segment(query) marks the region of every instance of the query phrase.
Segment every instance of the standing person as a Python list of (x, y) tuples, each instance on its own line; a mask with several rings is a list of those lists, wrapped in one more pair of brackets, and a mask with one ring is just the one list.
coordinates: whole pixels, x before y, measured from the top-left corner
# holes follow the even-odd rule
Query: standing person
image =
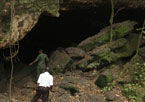
[(49, 91), (52, 89), (53, 85), (53, 76), (48, 72), (49, 70), (49, 68), (47, 67), (44, 73), (40, 74), (40, 76), (39, 76), (35, 90), (35, 92), (36, 92), (34, 97), (33, 98), (31, 102), (37, 102), (40, 97), (42, 97), (42, 101), (44, 102), (48, 102), (49, 96)]
[(43, 51), (41, 48), (38, 52), (39, 54), (36, 59), (29, 64), (29, 66), (31, 66), (35, 63), (37, 62), (37, 79), (41, 73), (45, 72), (45, 69), (48, 63), (48, 59), (49, 61), (47, 54), (43, 53)]

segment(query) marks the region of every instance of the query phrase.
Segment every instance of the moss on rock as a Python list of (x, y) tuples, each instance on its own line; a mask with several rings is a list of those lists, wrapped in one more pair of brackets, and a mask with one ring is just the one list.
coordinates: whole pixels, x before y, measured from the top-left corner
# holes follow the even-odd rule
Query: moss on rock
[(101, 76), (100, 74), (98, 78), (95, 83), (95, 84), (101, 88), (103, 88), (107, 86), (107, 84), (112, 82), (113, 80), (111, 75), (106, 76), (106, 75), (101, 74)]
[[(12, 1), (8, 0), (3, 0), (1, 1), (0, 2), (0, 21), (0, 26), (1, 24), (0, 33), (0, 48), (4, 47), (8, 47), (9, 45), (13, 44), (18, 41), (22, 39), (27, 33), (27, 32), (31, 30), (32, 28), (37, 22), (40, 15), (41, 14), (45, 11), (54, 16), (59, 16), (58, 9), (59, 11), (59, 0), (15, 0), (14, 5), (12, 5)], [(24, 22), (23, 27), (20, 27), (16, 25), (20, 23), (18, 22)], [(12, 19), (12, 32), (10, 32), (10, 27), (11, 21)], [(14, 8), (11, 13), (11, 5), (12, 6), (14, 6)], [(11, 18), (11, 14), (13, 15), (13, 18)]]
[(120, 50), (120, 56), (123, 57), (128, 57), (132, 55), (136, 50), (138, 39), (138, 35), (136, 34), (131, 34), (126, 38), (128, 39), (128, 43), (126, 43), (126, 45), (121, 49)]
[(60, 50), (58, 50), (54, 51), (50, 57), (49, 64), (50, 69), (53, 74), (56, 74), (63, 71), (67, 65), (71, 62), (71, 59), (69, 55), (68, 57), (68, 54), (62, 49)]
[(76, 64), (77, 68), (80, 68), (84, 70), (91, 69), (97, 69), (104, 66), (116, 61), (122, 58), (129, 57), (133, 55), (136, 49), (137, 43), (136, 43), (138, 39), (137, 40), (138, 36), (137, 34), (129, 34), (127, 37), (123, 38), (121, 38), (112, 42), (111, 45), (109, 42), (100, 46), (95, 46), (97, 47), (92, 50), (86, 53), (88, 54), (81, 60), (77, 62), (79, 63)]
[[(81, 48), (86, 51), (92, 50), (94, 47), (99, 46), (109, 41), (110, 26), (108, 27), (107, 27), (103, 29), (97, 34), (96, 35), (89, 38), (81, 42), (78, 46), (80, 48)], [(125, 21), (123, 22), (114, 24), (113, 27), (113, 40), (116, 40), (123, 37), (127, 35), (134, 29), (134, 25), (138, 24), (137, 23), (133, 21)]]

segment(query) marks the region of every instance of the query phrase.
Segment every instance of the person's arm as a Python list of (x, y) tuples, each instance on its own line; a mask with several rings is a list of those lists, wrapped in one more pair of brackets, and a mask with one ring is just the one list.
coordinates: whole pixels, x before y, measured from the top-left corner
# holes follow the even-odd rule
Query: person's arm
[(52, 91), (53, 86), (50, 86), (50, 91)]
[(53, 86), (53, 77), (52, 77), (50, 85), (50, 90), (52, 90)]
[(31, 66), (39, 60), (40, 55), (38, 55), (36, 59), (29, 64), (29, 66)]
[(39, 83), (37, 83), (34, 90), (34, 94), (36, 94), (37, 88), (38, 90)]
[(35, 89), (36, 91), (38, 89), (39, 83), (37, 83)]
[(31, 66), (38, 61), (35, 60), (33, 61), (28, 65)]
[(38, 89), (41, 79), (41, 75), (40, 74), (36, 85), (34, 91), (35, 94), (37, 89)]

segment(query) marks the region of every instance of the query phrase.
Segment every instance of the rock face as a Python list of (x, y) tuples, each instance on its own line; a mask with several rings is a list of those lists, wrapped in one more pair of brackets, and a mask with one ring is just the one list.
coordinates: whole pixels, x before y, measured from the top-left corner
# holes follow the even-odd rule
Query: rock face
[[(78, 43), (78, 47), (70, 47), (60, 51), (58, 50), (54, 53), (52, 55), (50, 59), (51, 59), (50, 65), (52, 68), (53, 69), (61, 67), (63, 69), (67, 66), (68, 70), (70, 68), (76, 68), (86, 71), (84, 70), (100, 69), (105, 66), (115, 62), (120, 59), (132, 56), (136, 50), (138, 39), (138, 35), (131, 32), (134, 30), (135, 23), (136, 24), (138, 23), (131, 21), (123, 21), (125, 22), (118, 23), (113, 25), (113, 29), (114, 31), (113, 35), (114, 41), (111, 43), (109, 43), (109, 27), (107, 27), (102, 30), (97, 34), (83, 41), (79, 44)], [(143, 54), (143, 49), (142, 52)]]
[(70, 56), (68, 56), (68, 54), (62, 49), (58, 49), (60, 50), (56, 50), (55, 53), (54, 51), (50, 57), (49, 66), (53, 74), (54, 73), (55, 73), (63, 71), (64, 68), (69, 64), (71, 60)]
[(73, 47), (69, 47), (71, 48), (67, 48), (65, 49), (68, 54), (71, 58), (80, 58), (84, 57), (85, 53), (82, 49)]
[[(10, 0), (1, 0), (0, 3), (0, 26), (0, 48), (8, 47), (8, 46), (13, 44), (24, 38), (27, 32), (29, 32), (34, 26), (37, 22), (39, 17), (44, 11), (51, 15), (56, 16), (58, 17), (59, 15), (58, 11), (61, 10), (67, 10), (75, 8), (82, 8), (95, 7), (101, 4), (107, 4), (110, 8), (110, 0)], [(116, 7), (117, 9), (122, 7), (126, 8), (127, 7), (131, 8), (144, 7), (144, 1), (142, 0), (137, 1), (123, 0), (116, 0), (114, 1), (115, 5), (115, 9)], [(78, 46), (83, 47), (83, 42)], [(12, 31), (10, 31), (10, 28), (12, 28)], [(90, 49), (92, 48), (90, 45)], [(91, 44), (92, 45), (96, 43)], [(12, 27), (9, 26), (11, 25)], [(86, 49), (85, 47), (84, 49)]]
[(136, 34), (131, 33), (131, 32), (134, 28), (134, 25), (137, 23), (130, 21), (126, 21), (112, 25), (114, 26), (114, 40), (110, 45), (109, 40), (109, 27), (107, 27), (102, 30), (97, 34), (96, 35), (89, 38), (81, 42), (78, 46), (80, 48), (86, 51), (85, 57), (80, 60), (76, 62), (74, 62), (72, 66), (75, 68), (79, 68), (84, 70), (87, 69), (95, 69), (99, 68), (116, 61), (119, 59), (131, 56), (135, 51), (137, 46), (138, 35)]
[(59, 0), (55, 0), (55, 2), (51, 2), (48, 0), (36, 0), (38, 1), (32, 0), (16, 0), (12, 1), (8, 0), (1, 0), (0, 3), (0, 11), (3, 11), (1, 12), (0, 13), (0, 48), (7, 47), (10, 45), (11, 45), (22, 39), (27, 33), (28, 32), (32, 29), (37, 22), (40, 15), (41, 14), (45, 11), (46, 13), (47, 11), (49, 15), (50, 14), (54, 16), (58, 16), (58, 10)]
[[(80, 43), (78, 46), (80, 48), (86, 51), (92, 50), (94, 47), (99, 46), (109, 41), (109, 37), (110, 27), (105, 27), (107, 28), (102, 29), (99, 33), (93, 36), (88, 38)], [(125, 22), (118, 23), (113, 25), (113, 40), (115, 40), (123, 37), (133, 30), (134, 29), (134, 25), (138, 24), (137, 23), (132, 21), (123, 21)]]

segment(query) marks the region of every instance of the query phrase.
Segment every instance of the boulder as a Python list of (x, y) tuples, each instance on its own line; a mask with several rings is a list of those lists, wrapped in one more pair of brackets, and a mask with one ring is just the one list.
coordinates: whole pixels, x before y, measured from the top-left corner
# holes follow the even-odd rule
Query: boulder
[(137, 46), (138, 38), (139, 36), (137, 34), (131, 33), (133, 34), (129, 34), (126, 38), (128, 42), (125, 44), (127, 45), (123, 45), (125, 46), (119, 50), (121, 51), (119, 51), (121, 57), (128, 57), (133, 55), (136, 50)]
[[(80, 48), (86, 51), (90, 51), (92, 49), (97, 46), (99, 46), (109, 41), (110, 26), (107, 27), (103, 29), (97, 34), (93, 36), (88, 38), (80, 43), (78, 46)], [(133, 21), (128, 21), (130, 20), (119, 23), (113, 24), (113, 40), (116, 40), (125, 36), (129, 34), (134, 28), (134, 27), (137, 23)]]
[(103, 45), (99, 47), (94, 48), (91, 52), (90, 50), (91, 55), (96, 56), (97, 56), (98, 59), (99, 57), (100, 63), (98, 60), (99, 63), (104, 64), (104, 62), (109, 63), (113, 62), (114, 61), (115, 61), (121, 57), (123, 57), (116, 51), (118, 50), (126, 45), (128, 41), (126, 40), (128, 39), (122, 38), (117, 40), (113, 42), (111, 43), (113, 44), (108, 43)]
[(98, 87), (103, 88), (107, 86), (108, 84), (109, 83), (113, 81), (112, 76), (108, 71), (107, 74), (108, 75), (100, 74), (95, 83)]
[(49, 62), (49, 64), (48, 64), (50, 68), (50, 70), (53, 74), (54, 73), (62, 72), (67, 65), (71, 62), (71, 58), (70, 57), (64, 50), (65, 49), (60, 49), (55, 51), (51, 54)]
[(136, 50), (137, 45), (138, 35), (136, 34), (129, 34), (126, 38), (122, 38), (114, 41), (110, 44), (109, 42), (100, 46), (96, 46), (93, 50), (87, 52), (85, 57), (81, 60), (76, 63), (75, 61), (77, 67), (82, 69), (83, 68), (84, 70), (89, 69), (97, 69), (109, 64), (118, 60), (122, 58), (124, 58), (132, 56)]
[(82, 49), (73, 47), (70, 47), (65, 49), (68, 54), (71, 58), (80, 58), (84, 57), (85, 53)]
[(93, 57), (89, 55), (87, 55), (82, 59), (73, 63), (72, 66), (74, 68), (78, 68), (84, 70), (88, 69), (87, 66), (88, 66), (91, 61), (92, 63)]
[(99, 76), (95, 83), (98, 87), (103, 88), (107, 86), (108, 80), (107, 82), (107, 77), (104, 75), (103, 74), (99, 75)]

